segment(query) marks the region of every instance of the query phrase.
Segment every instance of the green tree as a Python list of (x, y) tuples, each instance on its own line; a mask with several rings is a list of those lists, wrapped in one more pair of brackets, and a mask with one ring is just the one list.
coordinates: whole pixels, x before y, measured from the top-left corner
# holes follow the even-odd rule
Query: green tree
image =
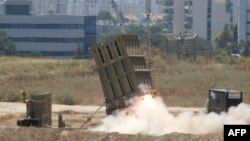
[(110, 12), (108, 11), (100, 11), (97, 16), (97, 19), (100, 20), (112, 20), (113, 21), (114, 20)]
[(214, 40), (216, 43), (217, 41), (217, 47), (221, 49), (227, 49), (229, 43), (232, 43), (234, 40), (234, 36), (233, 31), (230, 30), (228, 26), (229, 25), (225, 25), (224, 30), (215, 35)]
[(241, 48), (245, 48), (244, 49), (242, 54), (245, 56), (250, 56), (250, 42), (249, 41), (247, 42), (241, 41), (239, 44), (239, 45)]
[(49, 10), (48, 13), (50, 15), (55, 15), (55, 11), (51, 10)]
[(152, 46), (158, 47), (161, 48), (165, 48), (161, 45), (166, 45), (163, 43), (167, 41), (166, 40), (165, 37), (160, 34), (152, 34), (151, 37), (151, 42)]
[(166, 40), (164, 36), (162, 35), (164, 34), (163, 31), (164, 27), (163, 24), (155, 24), (149, 27), (151, 32), (151, 42), (152, 46), (158, 47), (161, 48), (165, 48), (165, 44)]
[(163, 25), (161, 24), (155, 24), (148, 27), (146, 26), (132, 24), (128, 26), (127, 25), (126, 31), (129, 35), (130, 34), (138, 35), (141, 43), (147, 44), (148, 42), (148, 33), (150, 29), (151, 38), (150, 41), (151, 41), (151, 45), (155, 47), (163, 48), (165, 47), (165, 43), (166, 41), (164, 36), (163, 35)]
[(121, 28), (116, 28), (110, 33), (114, 36), (122, 34), (122, 32)]
[(107, 39), (108, 35), (104, 33), (98, 33), (97, 36), (97, 43), (99, 43), (103, 42)]
[(9, 39), (8, 38), (6, 33), (1, 31), (0, 32), (0, 54), (7, 55), (14, 55), (16, 52), (15, 45), (13, 41)]
[(83, 57), (82, 54), (82, 47), (80, 43), (79, 42), (77, 48), (75, 52), (75, 57), (73, 58), (77, 59), (81, 59)]
[(197, 39), (197, 52), (202, 55), (212, 55), (213, 47), (210, 41), (204, 39), (198, 36)]
[(126, 27), (126, 32), (129, 34), (138, 35), (140, 40), (142, 43), (146, 43), (147, 39), (147, 34), (148, 36), (147, 32), (147, 28), (141, 25), (132, 24)]

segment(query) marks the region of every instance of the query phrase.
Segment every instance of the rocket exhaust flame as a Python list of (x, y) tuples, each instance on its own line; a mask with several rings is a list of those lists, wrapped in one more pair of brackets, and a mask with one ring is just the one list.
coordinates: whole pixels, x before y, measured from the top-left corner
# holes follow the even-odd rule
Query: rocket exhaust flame
[(148, 94), (148, 95), (141, 96), (143, 97), (141, 98), (144, 103), (148, 105), (153, 105), (154, 101), (154, 97), (152, 95)]
[[(119, 112), (115, 115), (110, 115), (103, 119), (101, 125), (95, 128), (90, 130), (96, 131), (109, 132), (117, 132), (127, 134), (139, 134), (137, 133), (152, 135), (163, 135), (169, 133), (175, 132), (184, 133), (198, 134), (217, 133), (223, 132), (223, 124), (250, 124), (250, 105), (244, 104), (240, 104), (239, 106), (230, 108), (228, 113), (223, 113), (219, 115), (214, 113), (204, 114), (206, 113), (202, 112), (195, 114), (189, 111), (180, 113), (176, 116), (170, 113), (160, 97), (153, 98), (149, 95), (143, 97), (145, 99), (137, 98), (130, 101), (133, 102), (132, 106), (124, 110)], [(132, 110), (131, 114), (127, 114), (127, 110)]]
[[(112, 132), (117, 132), (125, 134), (143, 134), (154, 135), (158, 136), (174, 132), (195, 134), (222, 133), (224, 124), (250, 124), (250, 105), (245, 104), (241, 104), (236, 107), (231, 107), (227, 113), (221, 113), (220, 115), (213, 113), (205, 114), (205, 112), (201, 112), (195, 113), (191, 111), (180, 112), (177, 116), (169, 112), (167, 107), (162, 100), (161, 96), (153, 96), (149, 94), (129, 100), (131, 106), (121, 111), (114, 115), (110, 115), (103, 119), (101, 124), (97, 128), (89, 129), (93, 131)], [(127, 114), (129, 110), (129, 114)]]

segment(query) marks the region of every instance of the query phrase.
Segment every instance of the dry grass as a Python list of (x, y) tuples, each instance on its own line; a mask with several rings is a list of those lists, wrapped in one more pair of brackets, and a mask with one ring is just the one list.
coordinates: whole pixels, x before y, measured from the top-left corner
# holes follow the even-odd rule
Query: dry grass
[(94, 60), (59, 60), (41, 59), (19, 58), (11, 58), (2, 57), (0, 63), (0, 84), (3, 83), (0, 87), (0, 101), (18, 101), (20, 98), (19, 90), (25, 90), (29, 94), (39, 92), (51, 92), (53, 95), (54, 102), (58, 103), (75, 104), (87, 104), (89, 105), (103, 103), (103, 98), (102, 91), (98, 75), (94, 68)]
[(15, 117), (14, 116), (13, 114), (7, 114), (5, 115), (0, 115), (0, 121), (1, 123), (7, 120), (9, 120)]
[[(20, 90), (24, 90), (29, 94), (39, 92), (51, 92), (53, 95), (53, 102), (56, 103), (74, 104), (95, 105), (99, 105), (104, 102), (101, 85), (99, 79), (98, 74), (95, 68), (95, 64), (93, 60), (64, 60), (42, 59), (29, 58), (9, 57), (0, 57), (0, 101), (20, 101)], [(241, 90), (244, 92), (244, 101), (248, 103), (250, 102), (250, 59), (245, 59), (237, 64), (230, 65), (220, 63), (212, 59), (199, 58), (196, 64), (178, 60), (173, 56), (168, 56), (162, 53), (158, 50), (153, 50), (154, 57), (153, 60), (153, 80), (155, 88), (160, 91), (166, 104), (170, 106), (204, 106), (208, 91), (211, 88), (227, 88)]]
[(219, 63), (212, 59), (207, 59), (200, 57), (196, 63), (197, 64), (193, 64), (185, 61), (180, 61), (170, 56), (160, 55), (154, 56), (154, 62), (153, 81), (155, 85), (156, 89), (160, 91), (166, 104), (172, 106), (205, 106), (204, 104), (208, 94), (208, 90), (212, 88), (223, 88), (240, 90), (244, 92), (244, 101), (248, 103), (250, 102), (250, 82), (249, 84), (250, 76), (250, 71), (242, 68), (248, 68), (250, 64), (245, 65), (244, 62), (250, 61), (250, 59), (246, 59), (238, 64), (231, 65), (223, 64)]

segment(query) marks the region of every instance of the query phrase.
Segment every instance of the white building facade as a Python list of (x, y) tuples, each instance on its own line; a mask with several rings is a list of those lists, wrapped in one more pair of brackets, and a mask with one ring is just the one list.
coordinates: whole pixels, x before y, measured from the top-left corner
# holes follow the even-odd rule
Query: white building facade
[(6, 32), (7, 36), (14, 41), (16, 48), (17, 52), (24, 53), (39, 52), (46, 56), (73, 56), (75, 53), (78, 47), (82, 47), (82, 54), (87, 57), (89, 56), (90, 47), (96, 44), (96, 16), (83, 16), (61, 15), (45, 15), (41, 16), (33, 15), (29, 14), (30, 6), (31, 2), (22, 2), (18, 1), (12, 2), (7, 1), (7, 2), (0, 5), (5, 9), (2, 15), (0, 15), (0, 31)]
[(80, 44), (84, 51), (82, 52), (86, 55), (90, 53), (88, 48), (96, 43), (96, 34), (95, 17), (89, 16), (85, 17), (83, 16), (64, 16), (60, 15), (56, 16), (30, 16), (22, 15), (24, 16), (6, 15), (2, 15), (0, 18), (0, 31), (6, 32), (8, 37), (14, 41), (18, 52), (28, 53), (29, 52), (40, 52), (45, 55), (52, 56), (73, 56), (77, 48)]
[(243, 41), (250, 41), (250, 0), (238, 0), (238, 7), (239, 5), (238, 12), (238, 42)]
[[(111, 0), (32, 0), (32, 14), (35, 15), (70, 15), (87, 16), (91, 16), (95, 15), (95, 16), (101, 11), (108, 11), (114, 14), (114, 10), (111, 6)], [(153, 14), (162, 14), (164, 9), (163, 10), (163, 5), (165, 2), (165, 0), (116, 0), (117, 5), (118, 7), (118, 11), (122, 12), (126, 15), (133, 15), (140, 19), (141, 20), (145, 18), (145, 13), (149, 12), (146, 10), (150, 9)], [(150, 5), (150, 8), (148, 8), (148, 5)]]
[(109, 11), (111, 10), (110, 0), (32, 0), (32, 10), (34, 15), (52, 15), (50, 14), (57, 15), (67, 15), (88, 16), (97, 15), (100, 11), (104, 10)]
[(223, 31), (224, 28), (226, 24), (230, 25), (231, 23), (231, 15), (230, 10), (229, 12), (227, 8), (228, 6), (228, 1), (226, 0), (167, 0), (168, 5), (166, 7), (167, 14), (166, 18), (167, 32), (172, 33), (195, 32), (199, 34), (199, 36), (205, 39), (212, 41), (214, 36), (218, 33)]
[(67, 14), (67, 10), (68, 0), (32, 0), (32, 14), (35, 15), (65, 15)]

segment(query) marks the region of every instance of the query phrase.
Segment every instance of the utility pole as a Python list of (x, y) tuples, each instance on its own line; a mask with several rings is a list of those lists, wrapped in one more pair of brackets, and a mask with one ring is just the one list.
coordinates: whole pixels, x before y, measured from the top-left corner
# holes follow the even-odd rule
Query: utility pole
[(146, 12), (147, 15), (146, 16), (147, 23), (148, 37), (148, 67), (151, 73), (152, 61), (152, 56), (151, 41), (151, 36), (150, 23), (151, 13), (152, 15), (151, 10), (151, 0), (145, 0), (145, 4)]
[(114, 10), (118, 20), (120, 24), (122, 33), (125, 34), (126, 34), (126, 32), (124, 24), (123, 12), (120, 10), (119, 12), (118, 7), (118, 6), (115, 0), (111, 0), (111, 5)]
[(150, 22), (150, 14), (152, 13), (147, 13), (147, 23), (148, 37), (148, 67), (151, 73), (151, 66), (152, 64), (151, 57), (152, 59), (151, 55), (152, 57), (151, 43), (151, 37)]

